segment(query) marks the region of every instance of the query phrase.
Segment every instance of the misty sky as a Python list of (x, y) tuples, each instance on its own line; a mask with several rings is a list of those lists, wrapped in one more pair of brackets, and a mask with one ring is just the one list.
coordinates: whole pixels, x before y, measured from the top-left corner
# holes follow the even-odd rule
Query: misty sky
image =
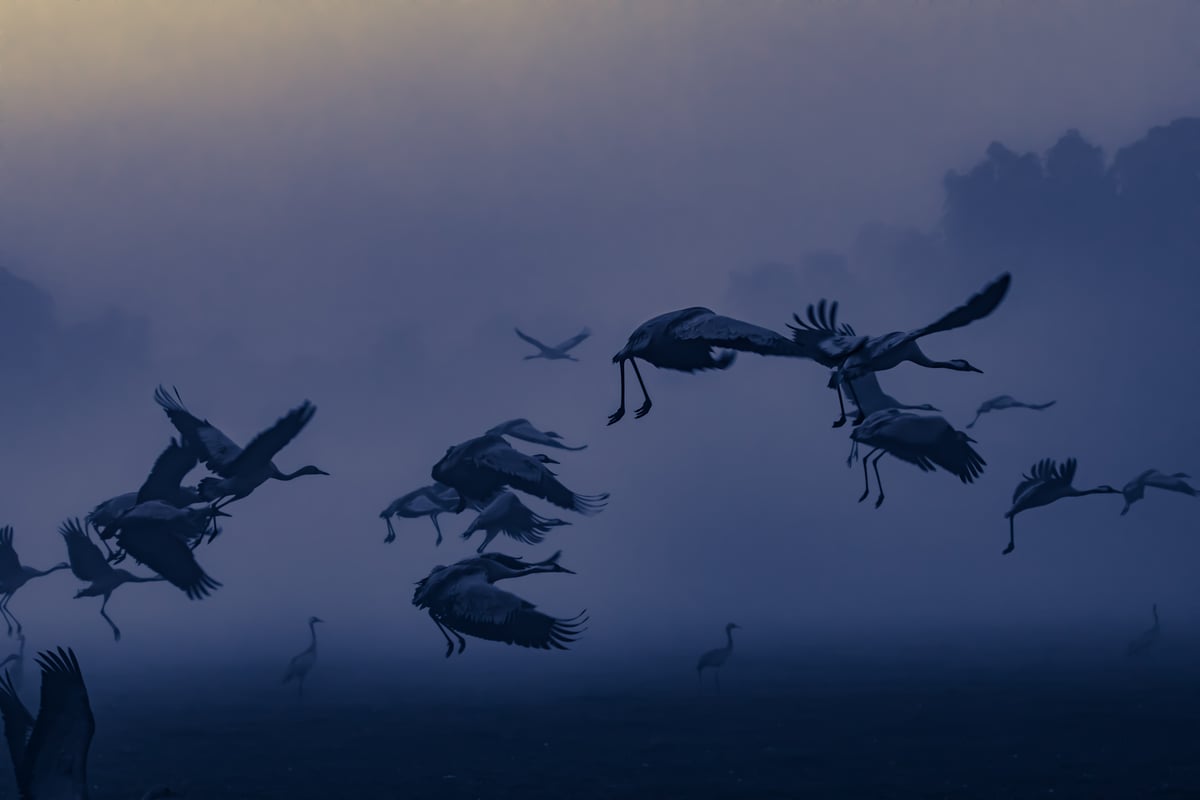
[[(1040, 457), (1079, 456), (1078, 485), (1121, 484), (1148, 467), (1200, 474), (1199, 436), (1188, 417), (1200, 398), (1193, 366), (1195, 274), (1135, 259), (1068, 271), (1052, 258), (1014, 263), (1006, 251), (925, 265), (870, 256), (911, 235), (936, 243), (947, 170), (969, 171), (995, 139), (1016, 151), (1042, 153), (1073, 127), (1111, 156), (1156, 126), (1200, 113), (1200, 6), (1190, 3), (552, 3), (112, 3), (14, 2), (0, 9), (0, 266), (32, 285), (4, 300), (6, 347), (37, 363), (6, 381), (5, 512), (25, 561), (39, 567), (66, 558), (55, 527), (111, 495), (135, 489), (173, 430), (150, 396), (157, 382), (177, 385), (190, 408), (243, 442), (306, 397), (320, 408), (311, 426), (276, 460), (284, 471), (313, 462), (333, 475), (267, 486), (235, 507), (225, 533), (199, 560), (224, 587), (199, 604), (161, 586), (124, 586), (108, 606), (127, 636), (119, 645), (66, 572), (29, 584), (12, 602), (37, 647), (68, 640), (102, 661), (130, 652), (166, 660), (161, 643), (195, 639), (217, 657), (250, 650), (285, 657), (304, 646), (307, 615), (328, 617), (327, 643), (441, 666), (442, 637), (409, 603), (414, 580), (473, 551), (456, 538), (470, 517), (443, 517), (448, 540), (436, 550), (428, 520), (401, 521), (398, 542), (384, 546), (380, 508), (423, 483), (444, 449), (517, 415), (591, 447), (561, 458), (560, 478), (576, 492), (612, 492), (608, 510), (553, 533), (534, 551), (498, 538), (493, 550), (543, 557), (559, 546), (578, 576), (532, 577), (509, 587), (556, 615), (592, 612), (577, 658), (630, 658), (643, 646), (688, 653), (719, 643), (724, 622), (741, 622), (747, 647), (804, 641), (837, 628), (869, 635), (962, 637), (977, 629), (1110, 627), (1119, 645), (1157, 600), (1166, 619), (1198, 621), (1194, 582), (1199, 504), (1178, 495), (1152, 494), (1123, 519), (1119, 497), (1069, 501), (1019, 517), (1016, 553), (1002, 559), (1007, 501), (1021, 473)], [(975, 487), (885, 458), (886, 505), (856, 504), (863, 473), (846, 469), (847, 432), (830, 430), (838, 405), (816, 364), (743, 355), (729, 372), (690, 376), (643, 369), (656, 406), (648, 418), (604, 426), (617, 401), (617, 368), (608, 362), (637, 323), (664, 311), (700, 304), (777, 329), (823, 295), (841, 299), (843, 319), (872, 334), (928, 323), (1005, 269), (1015, 275), (1009, 298), (991, 318), (924, 344), (932, 358), (969, 358), (983, 376), (899, 368), (880, 377), (885, 389), (909, 403), (932, 402), (961, 428), (982, 399), (1001, 393), (1059, 402), (1052, 411), (993, 414), (974, 430), (988, 469)], [(512, 325), (553, 342), (591, 326), (577, 363), (527, 362)], [(465, 668), (483, 674), (492, 655), (553, 671), (572, 658), (471, 641)]]

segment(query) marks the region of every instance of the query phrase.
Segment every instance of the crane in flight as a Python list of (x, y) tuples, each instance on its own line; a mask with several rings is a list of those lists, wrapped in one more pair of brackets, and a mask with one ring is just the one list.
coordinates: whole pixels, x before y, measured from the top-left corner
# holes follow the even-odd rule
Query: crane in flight
[(162, 576), (146, 577), (137, 576), (123, 569), (115, 568), (108, 562), (98, 546), (91, 541), (78, 519), (65, 521), (58, 529), (67, 547), (71, 571), (80, 580), (89, 585), (75, 593), (75, 598), (102, 596), (103, 600), (100, 609), (100, 614), (112, 629), (114, 640), (119, 641), (121, 637), (120, 629), (105, 611), (113, 590), (126, 583), (157, 582), (165, 580)]
[(0, 614), (4, 619), (8, 627), (8, 635), (12, 637), (14, 626), (18, 635), (22, 633), (22, 625), (9, 608), (9, 603), (15, 593), (29, 581), (69, 567), (68, 562), (62, 562), (42, 571), (28, 566), (22, 565), (13, 543), (13, 529), (11, 524), (0, 528)]
[(488, 430), (486, 434), (502, 436), (544, 446), (570, 451), (577, 451), (586, 449), (588, 445), (574, 446), (568, 446), (561, 441), (562, 435), (552, 431), (541, 431), (524, 418), (517, 418), (502, 423)]
[(428, 516), (434, 525), (437, 536), (435, 545), (440, 545), (443, 537), (437, 518), (442, 513), (459, 513), (465, 509), (466, 503), (455, 489), (440, 483), (435, 483), (412, 491), (396, 499), (379, 514), (386, 521), (388, 533), (384, 541), (388, 544), (397, 538), (392, 522), (392, 516), (411, 519)]
[(1145, 471), (1129, 482), (1121, 490), (1126, 504), (1119, 514), (1126, 515), (1132, 504), (1142, 499), (1146, 488), (1151, 487), (1179, 493), (1193, 497), (1200, 496), (1200, 492), (1186, 482), (1190, 475), (1181, 472), (1168, 475), (1155, 469)]
[(1046, 458), (1036, 463), (1022, 479), (1014, 491), (1011, 508), (1004, 515), (1010, 522), (1010, 540), (1002, 554), (1009, 554), (1015, 549), (1014, 526), (1015, 516), (1025, 510), (1047, 505), (1065, 498), (1086, 496), (1096, 494), (1119, 494), (1118, 490), (1108, 485), (1102, 485), (1086, 490), (1075, 489), (1072, 484), (1077, 468), (1077, 459), (1069, 458), (1060, 466), (1052, 459)]
[(1034, 410), (1043, 410), (1055, 405), (1056, 401), (1052, 400), (1048, 402), (1039, 404), (1019, 401), (1009, 395), (999, 395), (983, 402), (978, 408), (974, 419), (965, 427), (968, 429), (973, 428), (983, 414), (1006, 409), (1019, 408)]
[(484, 537), (476, 551), (481, 554), (495, 537), (502, 533), (517, 541), (531, 545), (537, 544), (544, 540), (545, 534), (554, 528), (571, 524), (563, 520), (546, 518), (526, 507), (513, 492), (505, 490), (500, 493), (486, 506), (482, 509), (477, 517), (460, 536), (467, 541), (477, 531), (483, 531)]
[(589, 337), (591, 333), (589, 329), (585, 328), (579, 333), (555, 346), (548, 346), (534, 338), (523, 333), (520, 329), (514, 328), (516, 335), (524, 341), (538, 348), (539, 352), (525, 356), (524, 360), (543, 358), (550, 360), (569, 360), (576, 361), (580, 360), (568, 352)]

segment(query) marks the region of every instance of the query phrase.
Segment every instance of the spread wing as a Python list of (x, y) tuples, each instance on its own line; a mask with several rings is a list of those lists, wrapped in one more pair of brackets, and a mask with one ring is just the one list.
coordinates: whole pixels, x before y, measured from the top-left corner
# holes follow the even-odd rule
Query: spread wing
[(122, 530), (117, 536), (118, 546), (134, 558), (137, 562), (146, 566), (172, 584), (184, 591), (191, 600), (199, 599), (208, 595), (222, 584), (206, 574), (195, 559), (193, 552), (184, 539), (177, 536), (166, 526), (138, 526)]
[(1027, 475), (1022, 475), (1022, 480), (1014, 491), (1012, 502), (1016, 502), (1018, 497), (1027, 490), (1039, 484), (1047, 484), (1061, 482), (1069, 485), (1073, 480), (1077, 466), (1077, 461), (1073, 458), (1069, 458), (1060, 466), (1052, 459), (1047, 458), (1035, 463)]
[(540, 350), (548, 350), (551, 349), (547, 347), (539, 341), (521, 332), (518, 328), (513, 328), (517, 336), (526, 342), (536, 347)]
[(908, 332), (904, 338), (910, 341), (933, 333), (947, 331), (965, 326), (992, 313), (1004, 298), (1011, 283), (1011, 274), (1005, 273), (971, 297), (962, 305), (954, 309), (930, 325)]
[(533, 648), (566, 650), (568, 644), (575, 641), (587, 620), (583, 613), (572, 619), (557, 619), (537, 610), (533, 604), (490, 584), (472, 582), (458, 589), (438, 611), (438, 620), (459, 632), (484, 639)]
[(248, 465), (255, 464), (266, 464), (306, 426), (315, 413), (316, 407), (307, 400), (281, 418), (270, 428), (257, 435), (229, 466), (230, 471), (235, 474)]
[(91, 541), (77, 518), (64, 522), (58, 529), (66, 544), (71, 571), (79, 580), (91, 583), (109, 574), (113, 570), (98, 546)]
[(177, 390), (172, 397), (161, 384), (155, 391), (155, 399), (164, 410), (169, 419), (179, 432), (184, 445), (192, 450), (196, 457), (212, 471), (221, 477), (228, 478), (233, 474), (228, 466), (242, 453), (241, 448), (218, 429), (206, 420), (201, 420), (190, 413), (182, 403)]
[(792, 334), (792, 342), (802, 348), (807, 356), (829, 367), (835, 366), (844, 358), (860, 346), (865, 337), (858, 337), (850, 325), (838, 325), (836, 320), (838, 303), (834, 301), (831, 305), (826, 306), (826, 299), (821, 299), (815, 308), (810, 303), (806, 310), (807, 321), (796, 314), (792, 314), (796, 325), (788, 324)]
[(671, 328), (672, 337), (682, 342), (694, 341), (721, 348), (770, 355), (804, 357), (808, 355), (791, 340), (774, 331), (740, 320), (715, 314), (695, 314), (676, 323)]
[(25, 757), (28, 739), (34, 724), (34, 719), (21, 701), (7, 670), (0, 680), (0, 715), (3, 719), (4, 734), (16, 776), (19, 791), (22, 797), (28, 796), (28, 772), (25, 762)]
[(607, 493), (596, 495), (578, 495), (566, 488), (542, 462), (505, 445), (504, 447), (489, 447), (476, 457), (476, 465), (500, 475), (508, 485), (561, 507), (587, 515), (598, 513), (603, 507), (608, 497)]
[(73, 651), (60, 648), (56, 651), (43, 651), (37, 658), (42, 671), (39, 713), (27, 746), (26, 764), (29, 797), (87, 797), (87, 758), (95, 727), (87, 691), (77, 659)]
[(21, 565), (13, 544), (13, 529), (11, 525), (7, 525), (0, 528), (0, 580), (3, 580), (4, 576), (9, 575), (21, 569)]
[(186, 476), (199, 462), (194, 450), (183, 446), (173, 439), (156, 460), (149, 475), (137, 493), (136, 503), (142, 503), (154, 500), (163, 500), (172, 499)]
[(489, 430), (487, 434), (506, 436), (528, 442), (570, 451), (575, 451), (586, 449), (587, 445), (572, 447), (561, 442), (561, 435), (551, 431), (541, 431), (525, 419), (514, 419), (496, 426)]
[(556, 349), (560, 351), (565, 352), (575, 347), (591, 335), (591, 331), (585, 327), (581, 332), (557, 345)]

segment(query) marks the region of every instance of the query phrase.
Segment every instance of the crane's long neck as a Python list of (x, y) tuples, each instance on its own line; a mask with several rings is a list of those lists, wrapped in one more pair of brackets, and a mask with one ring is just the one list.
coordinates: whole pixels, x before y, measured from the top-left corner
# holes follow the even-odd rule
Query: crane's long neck
[(1159, 618), (1156, 603), (1152, 607), (1152, 611), (1154, 622), (1154, 628), (1158, 629), (1159, 625)]
[(727, 641), (726, 650), (731, 652), (733, 648), (732, 628), (726, 628)]
[(1089, 490), (1073, 490), (1072, 496), (1084, 496), (1096, 494), (1103, 494), (1114, 493), (1109, 487), (1097, 487)]
[(69, 568), (69, 564), (59, 564), (42, 571), (34, 569), (31, 573), (31, 577), (40, 577), (48, 575), (56, 571)]
[(309, 624), (310, 632), (310, 651), (315, 652), (317, 647), (317, 641), (315, 631), (315, 622), (311, 620)]

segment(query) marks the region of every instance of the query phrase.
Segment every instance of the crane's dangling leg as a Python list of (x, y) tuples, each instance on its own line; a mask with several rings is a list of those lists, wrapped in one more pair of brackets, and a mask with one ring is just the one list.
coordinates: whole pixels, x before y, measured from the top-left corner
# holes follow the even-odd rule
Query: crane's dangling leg
[(13, 626), (11, 617), (7, 609), (7, 602), (11, 595), (6, 594), (2, 597), (0, 597), (0, 615), (4, 620), (7, 626), (7, 635), (11, 637), (13, 633)]
[(394, 541), (396, 537), (395, 531), (390, 517), (384, 517), (388, 532), (384, 540), (385, 543), (389, 543)]
[(844, 403), (841, 387), (841, 383), (837, 380), (835, 372), (834, 381), (834, 387), (837, 393), (839, 403), (840, 417), (833, 423), (832, 427), (836, 428), (844, 426), (848, 420), (845, 412)]
[(485, 533), (483, 541), (477, 549), (477, 553), (483, 553), (488, 544), (499, 534), (499, 528), (490, 528), (485, 531)]
[(430, 617), (435, 623), (438, 629), (447, 641), (447, 650), (444, 657), (448, 658), (452, 655), (454, 647), (454, 643), (447, 633), (445, 629), (437, 619), (433, 615), (433, 611), (429, 612)]
[(645, 416), (651, 409), (652, 405), (652, 401), (649, 396), (643, 380), (640, 374), (640, 370), (635, 359), (629, 359), (644, 396), (644, 403), (635, 412), (635, 418), (640, 418)]
[(869, 495), (870, 488), (869, 487), (868, 462), (873, 455), (878, 452), (878, 448), (875, 448), (864, 457), (862, 459), (864, 475), (864, 491), (858, 500), (860, 503), (866, 499)]
[(112, 629), (115, 641), (120, 641), (121, 633), (118, 627), (106, 613), (106, 606), (110, 596), (111, 595), (107, 594), (104, 596), (100, 611), (101, 616), (105, 619)]
[(878, 456), (876, 456), (873, 466), (877, 482), (877, 486), (879, 490), (879, 496), (875, 504), (876, 509), (880, 507), (884, 499), (884, 493), (879, 472), (878, 464), (882, 457), (886, 455), (886, 451), (881, 450)]
[(435, 546), (440, 546), (443, 539), (443, 535), (437, 520), (438, 513), (433, 513), (431, 517), (437, 536), (435, 543)]
[(852, 426), (858, 426), (865, 420), (865, 416), (862, 405), (858, 397), (852, 381), (847, 384), (852, 399), (857, 409), (857, 414)]
[(619, 361), (620, 385), (620, 403), (618, 409), (612, 414), (609, 417), (608, 425), (611, 425), (622, 419), (625, 413), (625, 360)]
[(23, 627), (21, 623), (10, 610), (8, 606), (13, 594), (9, 593), (5, 597), (3, 604), (4, 611), (16, 626), (16, 632), (19, 637), (22, 633)]
[(852, 446), (849, 455), (847, 459), (847, 464), (848, 468), (851, 468), (854, 460), (858, 453), (858, 446), (859, 444), (857, 440), (852, 440)]
[(457, 631), (452, 628), (451, 627), (451, 631), (455, 636), (458, 640), (459, 644), (458, 649), (458, 654), (462, 654), (464, 652), (466, 645), (466, 641), (464, 637)]
[(1009, 554), (1015, 549), (1014, 532), (1014, 527), (1015, 515), (1009, 516), (1010, 522), (1010, 539), (1007, 547), (1002, 552), (1002, 554)]

